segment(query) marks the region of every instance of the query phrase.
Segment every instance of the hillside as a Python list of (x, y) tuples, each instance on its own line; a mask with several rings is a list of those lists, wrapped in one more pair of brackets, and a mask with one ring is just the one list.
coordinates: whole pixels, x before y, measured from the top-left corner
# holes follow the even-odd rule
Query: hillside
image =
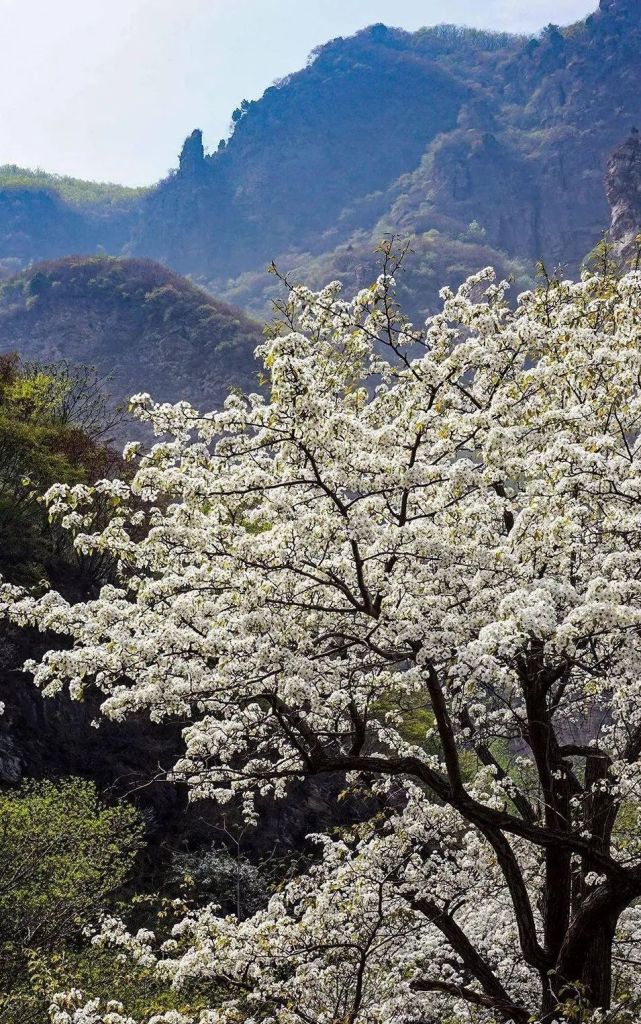
[(10, 276), (30, 261), (57, 257), (73, 253), (107, 251), (117, 253), (123, 249), (134, 232), (142, 200), (147, 190), (106, 183), (89, 181), (3, 164), (0, 168), (0, 278)]
[(101, 374), (111, 374), (110, 390), (120, 402), (139, 390), (149, 391), (156, 399), (174, 401), (185, 398), (207, 407), (221, 403), (232, 385), (255, 387), (253, 350), (262, 337), (259, 326), (237, 310), (219, 302), (187, 280), (148, 260), (97, 257), (72, 257), (38, 264), (0, 284), (0, 351), (18, 351), (24, 359), (49, 362), (60, 360), (95, 365)]
[(11, 189), (50, 190), (55, 192), (73, 207), (90, 208), (96, 213), (105, 212), (110, 209), (123, 210), (133, 205), (147, 193), (148, 189), (125, 186), (108, 182), (98, 182), (49, 173), (41, 169), (33, 170), (10, 164), (0, 166), (0, 190)]
[(641, 118), (641, 5), (631, 0), (602, 0), (598, 10), (584, 21), (565, 28), (549, 26), (534, 40), (443, 26), (412, 33), (376, 25), (348, 39), (335, 39), (314, 53), (308, 66), (267, 90), (260, 100), (239, 107), (232, 136), (213, 156), (205, 156), (198, 131), (185, 142), (178, 172), (148, 194), (133, 246), (200, 277), (215, 293), (261, 312), (273, 286), (261, 271), (269, 258), (316, 283), (349, 270), (350, 285), (371, 275), (371, 249), (382, 236), (393, 232), (412, 237), (416, 254), (405, 282), (413, 311), (422, 313), (434, 302), (438, 287), (489, 261), (521, 279), (539, 259), (575, 270), (610, 222), (603, 180), (610, 154)]

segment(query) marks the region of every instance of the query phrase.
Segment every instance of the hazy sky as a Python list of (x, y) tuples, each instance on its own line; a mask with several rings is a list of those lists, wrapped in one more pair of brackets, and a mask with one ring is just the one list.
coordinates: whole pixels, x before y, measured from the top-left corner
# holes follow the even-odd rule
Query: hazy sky
[(14, 163), (77, 176), (133, 184), (151, 183), (173, 167), (183, 138), (195, 127), (203, 128), (206, 145), (214, 149), (218, 139), (227, 135), (231, 112), (243, 98), (256, 99), (273, 80), (301, 67), (313, 46), (379, 21), (409, 29), (446, 22), (532, 33), (549, 22), (568, 23), (594, 10), (598, 0), (396, 0), (392, 3), (381, 0), (0, 0), (0, 163)]

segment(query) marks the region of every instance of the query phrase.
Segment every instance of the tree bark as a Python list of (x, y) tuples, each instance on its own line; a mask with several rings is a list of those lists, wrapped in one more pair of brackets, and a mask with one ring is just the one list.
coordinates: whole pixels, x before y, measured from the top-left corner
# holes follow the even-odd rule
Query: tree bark
[(610, 1008), (612, 996), (612, 961), (613, 945), (616, 923), (615, 919), (606, 922), (594, 930), (587, 940), (581, 976), (581, 981), (585, 989), (587, 997), (591, 1005), (606, 1009)]

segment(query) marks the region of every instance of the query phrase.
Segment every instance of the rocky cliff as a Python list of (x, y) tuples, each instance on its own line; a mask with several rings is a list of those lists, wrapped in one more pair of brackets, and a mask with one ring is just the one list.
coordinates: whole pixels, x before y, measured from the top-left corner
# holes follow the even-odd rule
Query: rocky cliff
[(610, 236), (615, 246), (617, 253), (624, 262), (628, 260), (636, 250), (636, 238), (641, 232), (641, 137), (635, 127), (627, 141), (614, 152), (609, 160), (605, 184), (606, 193), (611, 209)]
[(270, 291), (261, 268), (271, 257), (316, 282), (340, 272), (345, 263), (369, 267), (368, 254), (381, 235), (395, 231), (413, 237), (418, 271), (408, 285), (413, 309), (423, 311), (433, 300), (439, 285), (475, 268), (482, 257), (519, 277), (539, 259), (574, 272), (608, 225), (609, 213), (603, 182), (609, 152), (641, 117), (641, 4), (627, 0), (605, 0), (590, 17), (569, 27), (550, 26), (532, 40), (446, 28), (407, 33), (377, 25), (348, 39), (337, 39), (318, 50), (308, 67), (268, 90), (260, 100), (240, 108), (231, 138), (215, 155), (204, 156), (197, 136), (187, 142), (178, 173), (150, 193), (133, 246), (139, 252), (158, 251), (161, 258), (203, 278), (216, 291), (248, 307), (263, 308)]

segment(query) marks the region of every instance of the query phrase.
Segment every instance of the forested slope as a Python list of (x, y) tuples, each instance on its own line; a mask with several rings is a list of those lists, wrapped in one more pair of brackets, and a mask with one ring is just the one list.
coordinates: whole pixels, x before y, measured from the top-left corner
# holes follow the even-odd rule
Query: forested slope
[(40, 263), (0, 283), (0, 351), (17, 350), (25, 359), (50, 361), (61, 360), (94, 365), (102, 376), (110, 377), (107, 387), (120, 403), (138, 391), (149, 391), (157, 400), (172, 401), (187, 399), (206, 408), (222, 403), (232, 386), (257, 388), (253, 351), (261, 339), (260, 326), (236, 309), (218, 301), (192, 283), (150, 260), (93, 257), (75, 257)]

